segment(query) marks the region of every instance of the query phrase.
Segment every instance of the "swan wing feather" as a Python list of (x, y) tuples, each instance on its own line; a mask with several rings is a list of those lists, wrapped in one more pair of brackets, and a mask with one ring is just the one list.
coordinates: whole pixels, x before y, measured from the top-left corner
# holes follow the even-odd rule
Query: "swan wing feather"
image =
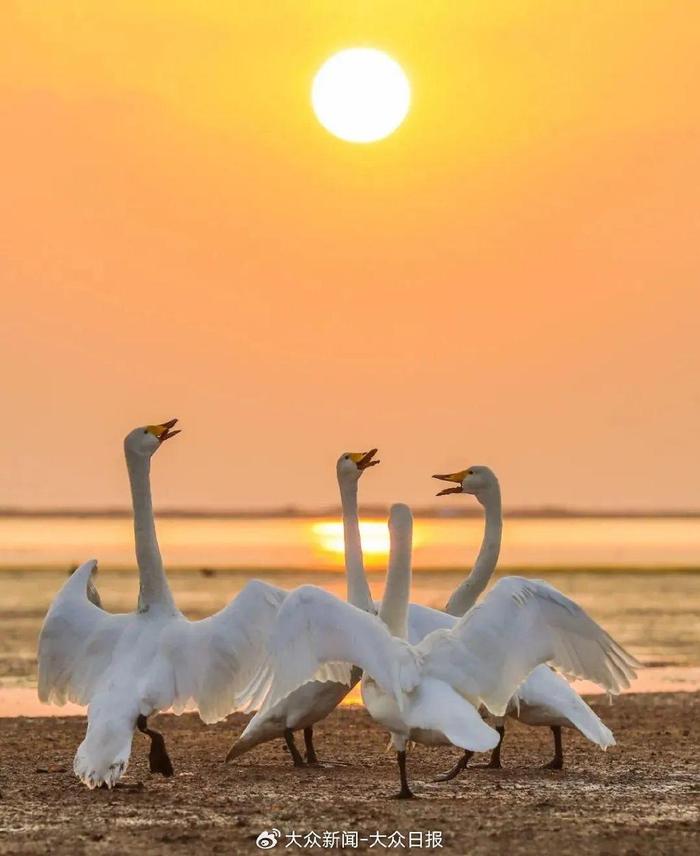
[(387, 692), (400, 699), (403, 692), (414, 689), (419, 679), (415, 655), (407, 644), (391, 636), (387, 628), (378, 617), (351, 605), (318, 587), (307, 585), (299, 588), (290, 594), (279, 613), (270, 641), (270, 687), (264, 709), (270, 708), (301, 686), (312, 680), (325, 680), (323, 667), (329, 665), (341, 668), (332, 679), (338, 680), (338, 675), (344, 675), (343, 683), (351, 684), (350, 667), (354, 665), (366, 672)]
[(69, 578), (53, 600), (41, 629), (38, 646), (38, 695), (42, 702), (62, 705), (69, 700), (82, 706), (89, 703), (99, 682), (111, 663), (114, 650), (127, 625), (129, 615), (110, 614), (95, 604), (91, 579), (97, 565), (94, 559), (82, 564)]
[(161, 640), (160, 655), (161, 670), (153, 676), (150, 691), (156, 707), (172, 707), (178, 713), (188, 707), (197, 708), (203, 721), (210, 723), (219, 721), (232, 712), (253, 710), (255, 701), (252, 691), (259, 672), (267, 660), (267, 641), (278, 612), (287, 594), (283, 589), (252, 579), (224, 609), (202, 620), (190, 622), (184, 619), (167, 628)]
[(612, 695), (629, 686), (641, 664), (608, 635), (581, 607), (545, 582), (518, 577), (507, 577), (498, 582), (481, 603), (469, 610), (450, 631), (437, 631), (426, 638), (418, 648), (427, 656), (426, 670), (446, 680), (469, 698), (478, 699), (497, 715), (503, 715), (511, 697), (536, 666), (542, 663), (550, 663), (568, 676), (592, 680)]

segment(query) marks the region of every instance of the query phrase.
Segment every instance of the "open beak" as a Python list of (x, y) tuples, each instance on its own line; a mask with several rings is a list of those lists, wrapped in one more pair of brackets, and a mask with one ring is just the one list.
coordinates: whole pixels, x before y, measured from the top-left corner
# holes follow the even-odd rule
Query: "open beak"
[(146, 429), (155, 436), (161, 444), (166, 440), (180, 433), (180, 429), (172, 430), (175, 425), (178, 421), (176, 418), (163, 423), (149, 426)]
[(456, 494), (463, 493), (462, 482), (466, 475), (466, 470), (450, 474), (436, 474), (431, 477), (440, 480), (459, 483), (457, 487), (446, 488), (437, 493), (436, 496), (440, 496), (450, 494)]
[(364, 453), (351, 453), (350, 456), (355, 463), (357, 467), (361, 472), (370, 467), (379, 464), (380, 460), (373, 460), (374, 456), (376, 455), (378, 450), (376, 448)]

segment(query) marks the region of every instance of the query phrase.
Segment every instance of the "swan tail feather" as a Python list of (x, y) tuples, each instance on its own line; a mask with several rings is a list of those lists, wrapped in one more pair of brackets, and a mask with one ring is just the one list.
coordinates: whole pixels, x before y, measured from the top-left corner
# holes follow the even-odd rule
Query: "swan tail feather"
[(85, 738), (78, 748), (74, 761), (73, 770), (78, 779), (91, 789), (104, 786), (111, 789), (125, 773), (128, 767), (137, 712), (117, 709), (106, 698), (90, 705), (88, 712), (88, 726)]
[(495, 748), (499, 741), (499, 734), (484, 721), (474, 706), (455, 691), (448, 683), (431, 678), (423, 680), (417, 689), (409, 698), (405, 713), (407, 724), (412, 728), (442, 733), (453, 745), (476, 752), (484, 752)]

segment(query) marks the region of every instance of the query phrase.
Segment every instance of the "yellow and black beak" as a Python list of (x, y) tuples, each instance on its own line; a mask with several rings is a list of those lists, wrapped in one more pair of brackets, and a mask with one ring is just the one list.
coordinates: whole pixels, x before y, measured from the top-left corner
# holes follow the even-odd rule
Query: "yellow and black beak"
[(180, 429), (172, 430), (178, 420), (176, 418), (163, 423), (147, 426), (146, 430), (155, 436), (161, 444), (166, 440), (180, 433)]
[(431, 477), (440, 480), (459, 483), (457, 487), (447, 488), (442, 490), (435, 495), (440, 496), (450, 494), (456, 494), (463, 493), (462, 483), (467, 474), (467, 470), (462, 471), (450, 474), (436, 474)]
[(359, 453), (349, 453), (350, 458), (351, 458), (361, 472), (370, 467), (379, 464), (380, 460), (373, 460), (374, 456), (376, 455), (378, 450), (375, 448), (367, 452)]

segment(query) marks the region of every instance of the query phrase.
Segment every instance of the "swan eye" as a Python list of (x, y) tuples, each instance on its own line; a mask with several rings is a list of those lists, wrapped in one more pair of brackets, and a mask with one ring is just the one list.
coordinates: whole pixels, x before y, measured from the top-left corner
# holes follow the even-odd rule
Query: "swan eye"
[(149, 433), (147, 429), (144, 429), (143, 432), (144, 434), (148, 434)]
[(350, 456), (349, 455), (345, 455), (344, 458), (345, 460), (349, 460), (350, 458)]
[(467, 473), (467, 475), (471, 476), (474, 475), (474, 471), (472, 470), (468, 470)]

